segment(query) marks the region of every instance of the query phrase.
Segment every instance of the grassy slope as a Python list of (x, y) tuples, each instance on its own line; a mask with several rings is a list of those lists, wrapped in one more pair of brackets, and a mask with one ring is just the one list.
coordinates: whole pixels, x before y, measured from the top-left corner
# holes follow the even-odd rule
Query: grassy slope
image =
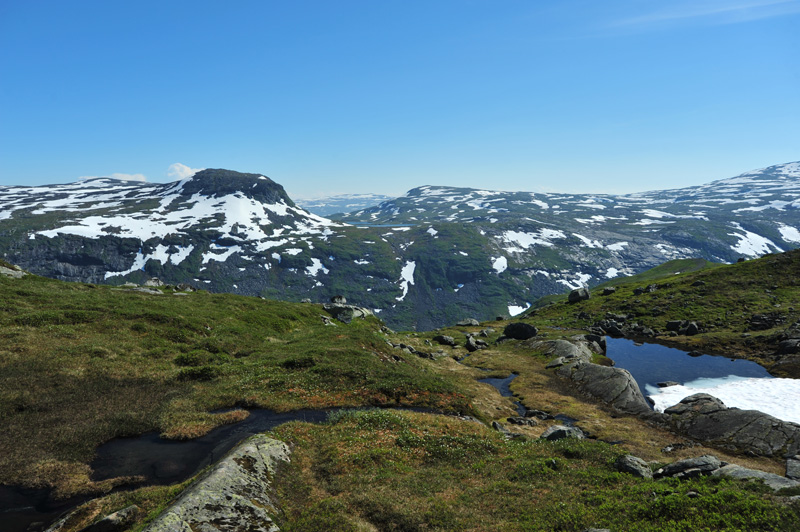
[(0, 482), (58, 486), (62, 493), (93, 489), (86, 466), (96, 445), (112, 438), (157, 430), (172, 438), (196, 437), (219, 424), (240, 420), (247, 412), (208, 413), (215, 409), (234, 406), (255, 406), (281, 410), (309, 407), (410, 404), (465, 411), (471, 408), (453, 384), (426, 369), (427, 362), (415, 356), (398, 356), (386, 343), (378, 319), (356, 320), (351, 325), (323, 326), (321, 306), (261, 300), (257, 298), (199, 292), (186, 295), (155, 295), (76, 283), (70, 284), (30, 275), (17, 280), (0, 276), (0, 443)]
[[(602, 286), (594, 289), (589, 300), (569, 305), (564, 298), (531, 312), (528, 316), (533, 324), (583, 329), (604, 318), (607, 312), (631, 316), (630, 320), (660, 332), (659, 341), (686, 348), (756, 360), (777, 375), (800, 377), (800, 365), (775, 356), (779, 334), (800, 318), (800, 251), (796, 250), (731, 265), (717, 265), (696, 270), (686, 270), (674, 261), (636, 277), (615, 281), (616, 293), (601, 297)], [(666, 334), (666, 323), (671, 320), (692, 320), (702, 324), (704, 332), (695, 336), (670, 336)], [(775, 327), (765, 330), (751, 330), (750, 321), (755, 314), (775, 315), (780, 320)], [(635, 295), (633, 290), (654, 284), (655, 291)], [(577, 316), (582, 312), (589, 315), (591, 319), (582, 319)]]
[[(487, 340), (492, 347), (456, 363), (465, 350), (446, 348), (449, 355), (431, 363), (387, 347), (376, 320), (358, 321), (349, 326), (323, 327), (319, 307), (203, 293), (159, 296), (26, 277), (22, 282), (0, 279), (2, 424), (0, 447), (14, 452), (0, 458), (5, 481), (52, 483), (64, 493), (111, 488), (89, 482), (86, 462), (94, 444), (119, 434), (133, 434), (154, 428), (177, 437), (203, 433), (214, 424), (236, 419), (207, 413), (211, 409), (236, 404), (288, 409), (307, 405), (413, 403), (470, 411), (485, 421), (501, 420), (514, 413), (511, 401), (475, 379), (519, 373), (510, 388), (526, 407), (572, 416), (598, 441), (551, 444), (535, 440), (553, 421), (512, 429), (526, 435), (525, 441), (508, 442), (482, 424), (434, 415), (383, 411), (339, 414), (326, 426), (292, 422), (274, 432), (293, 446), (292, 464), (278, 476), (278, 495), (285, 512), (281, 525), (286, 530), (583, 530), (589, 526), (607, 526), (617, 530), (795, 530), (800, 524), (796, 507), (783, 507), (759, 484), (702, 479), (690, 482), (637, 480), (615, 472), (610, 462), (620, 453), (631, 452), (647, 460), (665, 462), (710, 451), (691, 447), (666, 455), (660, 449), (683, 439), (631, 417), (621, 417), (580, 396), (544, 368), (548, 358), (518, 342), (494, 343), (506, 322), (495, 322)], [(112, 494), (84, 505), (70, 530), (77, 530), (101, 516), (136, 502), (152, 518), (182, 487), (145, 488)], [(478, 332), (482, 327), (460, 327), (422, 334), (396, 334), (389, 337), (430, 352), (432, 336), (448, 333), (463, 345), (464, 332)], [(779, 473), (781, 464), (713, 451), (722, 459)], [(547, 337), (570, 335), (571, 331), (544, 327)], [(145, 522), (140, 520), (130, 530), (140, 530)], [(209, 370), (212, 380), (198, 380)]]

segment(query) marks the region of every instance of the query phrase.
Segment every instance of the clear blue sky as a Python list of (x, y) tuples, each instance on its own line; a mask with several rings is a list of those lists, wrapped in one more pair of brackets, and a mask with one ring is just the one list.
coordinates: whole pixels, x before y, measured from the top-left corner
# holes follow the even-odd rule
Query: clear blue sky
[(350, 192), (398, 194), (425, 183), (509, 190), (585, 192), (626, 192), (700, 184), (755, 168), (800, 159), (800, 0), (503, 0), (169, 1), (50, 1), (0, 0), (0, 185), (67, 183), (80, 177), (119, 174), (140, 175), (156, 183), (176, 179), (171, 164), (264, 173), (284, 185), (295, 198)]

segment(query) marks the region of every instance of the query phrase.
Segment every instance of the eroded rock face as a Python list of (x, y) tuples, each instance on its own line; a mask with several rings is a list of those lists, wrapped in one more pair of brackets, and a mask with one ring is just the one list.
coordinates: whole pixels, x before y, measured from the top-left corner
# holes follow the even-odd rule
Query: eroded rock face
[(800, 447), (800, 425), (784, 421), (759, 411), (726, 407), (719, 399), (707, 394), (696, 394), (685, 398), (678, 404), (665, 410), (668, 417), (667, 421), (673, 429), (689, 437), (724, 449), (766, 456), (796, 455)]
[(260, 434), (248, 438), (236, 447), (186, 491), (154, 521), (146, 528), (144, 532), (231, 532), (245, 530), (249, 532), (276, 532), (280, 530), (271, 517), (277, 513), (277, 505), (271, 494), (271, 481), (278, 463), (289, 461), (289, 450), (286, 444)]

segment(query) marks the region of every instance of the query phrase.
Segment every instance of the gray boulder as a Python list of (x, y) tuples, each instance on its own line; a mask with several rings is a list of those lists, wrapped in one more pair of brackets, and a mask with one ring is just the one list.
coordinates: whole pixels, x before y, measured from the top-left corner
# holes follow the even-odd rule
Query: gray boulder
[(276, 502), (271, 497), (271, 480), (279, 463), (289, 461), (289, 450), (287, 444), (260, 434), (249, 438), (236, 447), (178, 497), (176, 501), (170, 506), (146, 528), (144, 532), (223, 532), (245, 530), (252, 532), (277, 532), (279, 529), (272, 517), (279, 512)]
[(328, 312), (336, 319), (346, 324), (350, 323), (353, 319), (359, 318), (363, 319), (374, 314), (368, 309), (352, 305), (331, 303), (329, 304), (324, 304), (323, 308)]
[(800, 486), (800, 482), (771, 473), (750, 469), (734, 464), (729, 464), (714, 471), (711, 475), (737, 479), (748, 479), (759, 480), (771, 488), (776, 491), (783, 488), (794, 488)]
[(509, 338), (520, 340), (526, 340), (535, 337), (539, 332), (537, 328), (529, 324), (521, 322), (515, 322), (506, 326), (503, 332), (503, 335)]
[(575, 427), (560, 425), (555, 425), (548, 428), (539, 438), (550, 441), (554, 441), (566, 438), (571, 438), (584, 439), (585, 435), (581, 429)]
[(0, 275), (4, 275), (4, 276), (18, 279), (24, 277), (27, 273), (18, 267), (14, 266), (10, 268), (0, 265)]
[(441, 345), (452, 346), (456, 345), (454, 338), (450, 336), (444, 335), (438, 335), (433, 338), (433, 340)]
[(668, 465), (656, 471), (654, 477), (658, 478), (662, 477), (683, 476), (688, 472), (697, 472), (701, 474), (709, 474), (713, 471), (720, 468), (722, 464), (718, 458), (712, 455), (704, 455), (699, 457), (683, 459)]
[(707, 394), (696, 394), (685, 398), (678, 404), (665, 410), (667, 422), (675, 431), (697, 440), (728, 450), (766, 456), (775, 456), (796, 455), (800, 449), (800, 425), (784, 421), (759, 411), (726, 407), (720, 400)]
[(653, 474), (652, 470), (648, 464), (642, 459), (632, 455), (628, 454), (618, 458), (615, 465), (618, 471), (631, 474), (632, 475), (641, 478), (652, 478)]
[(469, 336), (466, 341), (465, 346), (468, 352), (473, 352), (479, 349), (479, 347), (476, 342), (475, 338), (473, 336)]
[(558, 375), (572, 380), (580, 391), (608, 404), (620, 413), (637, 414), (651, 413), (651, 409), (632, 376), (627, 370), (619, 368), (599, 365), (583, 360), (563, 365), (555, 371)]
[(787, 459), (786, 464), (786, 477), (790, 479), (796, 480), (800, 480), (800, 457), (795, 456)]
[(570, 292), (568, 296), (568, 303), (575, 303), (586, 300), (590, 299), (590, 294), (589, 289), (585, 287), (580, 287), (582, 288), (575, 289)]
[(460, 321), (455, 325), (460, 326), (479, 326), (480, 324), (476, 319), (472, 318), (468, 318)]

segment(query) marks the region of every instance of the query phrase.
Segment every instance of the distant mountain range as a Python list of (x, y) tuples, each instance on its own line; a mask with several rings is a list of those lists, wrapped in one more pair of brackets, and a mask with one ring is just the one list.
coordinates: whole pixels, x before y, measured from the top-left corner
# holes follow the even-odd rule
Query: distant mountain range
[[(102, 178), (64, 185), (28, 187), (0, 187), (0, 255), (36, 274), (67, 280), (103, 283), (142, 282), (153, 275), (169, 283), (189, 282), (204, 289), (294, 300), (323, 301), (340, 294), (379, 313), (390, 325), (402, 328), (430, 329), (469, 316), (488, 318), (520, 312), (539, 297), (645, 270), (673, 258), (700, 257), (720, 263), (800, 247), (800, 162), (765, 168), (701, 186), (628, 195), (541, 194), (430, 186), (415, 188), (402, 197), (328, 219), (297, 206), (280, 185), (263, 175), (210, 169), (173, 184), (151, 184)], [(346, 204), (342, 197), (340, 203), (322, 201), (313, 209)], [(379, 198), (363, 194), (366, 203)]]
[(322, 216), (327, 216), (348, 213), (372, 207), (384, 202), (394, 199), (393, 196), (366, 193), (362, 194), (344, 194), (315, 199), (295, 199), (297, 205), (315, 214)]

